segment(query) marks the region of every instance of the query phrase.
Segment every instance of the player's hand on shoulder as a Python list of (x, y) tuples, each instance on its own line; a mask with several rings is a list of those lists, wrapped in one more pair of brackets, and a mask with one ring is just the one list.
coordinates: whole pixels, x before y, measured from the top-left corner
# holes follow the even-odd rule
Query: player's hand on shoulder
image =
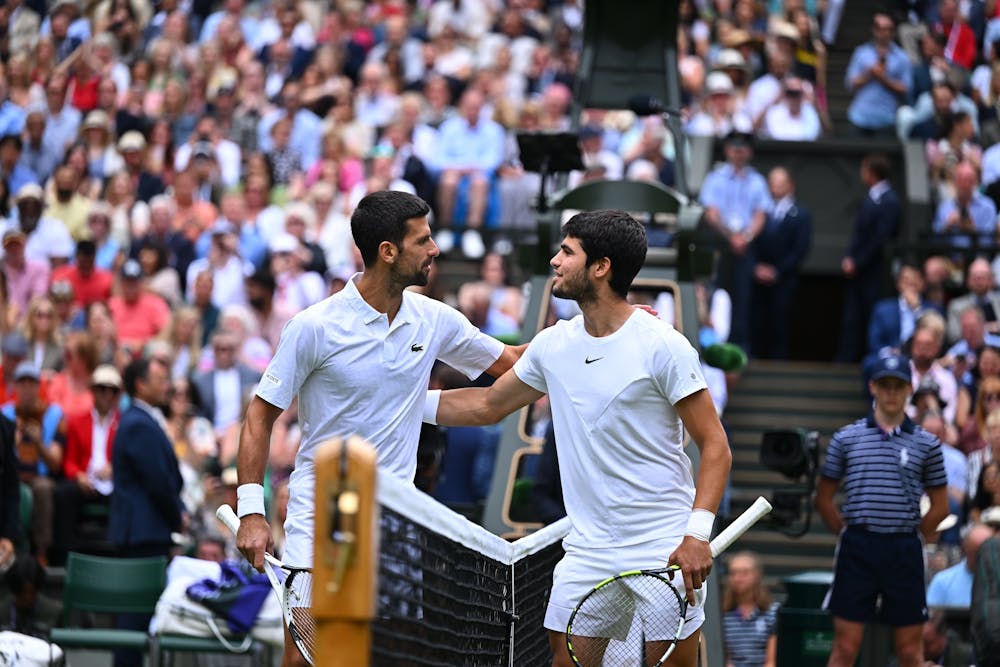
[(237, 548), (250, 563), (259, 571), (263, 571), (264, 563), (264, 552), (271, 549), (272, 543), (272, 534), (266, 518), (260, 514), (245, 515), (241, 520), (239, 529), (237, 533)]
[(657, 310), (650, 305), (646, 304), (639, 303), (637, 304), (633, 304), (633, 308), (639, 310), (643, 311), (657, 318), (659, 314)]
[(711, 570), (713, 561), (709, 543), (691, 536), (685, 536), (682, 542), (670, 556), (667, 565), (677, 565), (680, 569), (686, 596), (689, 603), (696, 600), (694, 589), (700, 589)]

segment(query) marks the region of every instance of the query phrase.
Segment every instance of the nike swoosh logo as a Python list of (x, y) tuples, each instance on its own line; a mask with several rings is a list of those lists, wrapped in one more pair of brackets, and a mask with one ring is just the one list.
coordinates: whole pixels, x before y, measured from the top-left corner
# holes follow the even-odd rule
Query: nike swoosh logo
[(413, 344), (410, 348), (412, 352), (418, 352), (423, 350), (424, 349), (423, 345), (417, 344)]
[(604, 358), (605, 357), (599, 357), (591, 359), (589, 357), (585, 359), (585, 364), (590, 364), (600, 360)]

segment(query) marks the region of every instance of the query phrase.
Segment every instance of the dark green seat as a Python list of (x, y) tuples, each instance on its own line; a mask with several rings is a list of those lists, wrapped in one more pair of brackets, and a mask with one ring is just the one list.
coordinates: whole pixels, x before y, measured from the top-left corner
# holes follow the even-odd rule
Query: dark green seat
[(635, 212), (677, 214), (683, 195), (657, 182), (600, 179), (586, 182), (567, 192), (553, 204), (553, 208), (561, 210), (570, 209), (580, 210), (617, 209)]
[(86, 627), (78, 625), (76, 619), (80, 613), (129, 614), (153, 614), (157, 601), (165, 586), (166, 572), (166, 558), (161, 556), (146, 558), (109, 558), (70, 552), (67, 559), (64, 589), (64, 627), (52, 628), (50, 640), (61, 647), (98, 650), (131, 649), (145, 652), (150, 650), (150, 637), (147, 631)]
[(21, 482), (19, 486), (20, 494), (20, 517), (22, 534), (22, 538), (26, 544), (30, 542), (32, 531), (33, 495), (32, 491), (29, 485)]

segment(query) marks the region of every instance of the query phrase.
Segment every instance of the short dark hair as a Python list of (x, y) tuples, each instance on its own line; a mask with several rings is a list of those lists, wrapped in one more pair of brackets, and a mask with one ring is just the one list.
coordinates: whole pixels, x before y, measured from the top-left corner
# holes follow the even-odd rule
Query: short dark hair
[(95, 242), (90, 239), (82, 239), (77, 242), (76, 249), (76, 254), (91, 257), (96, 256), (97, 247)]
[(430, 207), (423, 199), (407, 193), (387, 190), (374, 192), (367, 195), (360, 201), (351, 218), (351, 228), (355, 243), (360, 251), (365, 268), (373, 266), (378, 256), (378, 247), (384, 241), (388, 241), (400, 247), (407, 232), (407, 221), (416, 218), (421, 218), (429, 215)]
[(873, 153), (863, 157), (863, 164), (879, 181), (888, 179), (890, 174), (890, 163), (888, 157), (880, 153)]
[(265, 268), (263, 268), (256, 271), (245, 279), (248, 283), (252, 283), (261, 287), (267, 291), (273, 293), (277, 287), (276, 280), (271, 272)]
[(589, 266), (603, 257), (607, 257), (611, 263), (611, 277), (608, 284), (615, 293), (624, 298), (646, 258), (648, 243), (644, 227), (628, 213), (618, 210), (598, 210), (582, 212), (572, 217), (563, 227), (562, 231), (564, 236), (578, 239), (587, 257), (586, 265)]
[(122, 375), (124, 388), (127, 394), (134, 398), (136, 395), (138, 381), (148, 381), (150, 369), (154, 364), (161, 364), (162, 362), (153, 358), (139, 357), (128, 364), (124, 370)]
[(0, 147), (6, 144), (13, 144), (18, 151), (22, 150), (23, 146), (23, 142), (19, 134), (14, 133), (10, 133), (0, 137)]

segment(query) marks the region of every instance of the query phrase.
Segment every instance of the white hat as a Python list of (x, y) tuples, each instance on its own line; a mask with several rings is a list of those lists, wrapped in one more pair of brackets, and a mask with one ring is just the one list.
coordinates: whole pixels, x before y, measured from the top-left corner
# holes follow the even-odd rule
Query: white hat
[(732, 93), (733, 89), (733, 83), (729, 76), (723, 72), (716, 71), (711, 73), (706, 77), (705, 84), (705, 90), (707, 94)]
[(719, 69), (735, 67), (736, 68), (747, 68), (747, 62), (740, 52), (734, 49), (724, 49), (719, 52), (715, 62), (715, 68)]
[(117, 147), (119, 152), (138, 151), (145, 149), (146, 145), (146, 141), (143, 135), (134, 129), (124, 133), (118, 142)]
[(42, 202), (44, 198), (44, 192), (40, 185), (33, 183), (27, 183), (20, 188), (17, 192), (15, 198), (16, 204), (27, 199), (34, 199)]
[(91, 376), (91, 386), (110, 386), (121, 390), (123, 385), (121, 376), (113, 365), (105, 364), (97, 367)]
[(280, 233), (271, 239), (269, 246), (270, 253), (290, 253), (295, 251), (299, 246), (299, 240), (289, 233)]

